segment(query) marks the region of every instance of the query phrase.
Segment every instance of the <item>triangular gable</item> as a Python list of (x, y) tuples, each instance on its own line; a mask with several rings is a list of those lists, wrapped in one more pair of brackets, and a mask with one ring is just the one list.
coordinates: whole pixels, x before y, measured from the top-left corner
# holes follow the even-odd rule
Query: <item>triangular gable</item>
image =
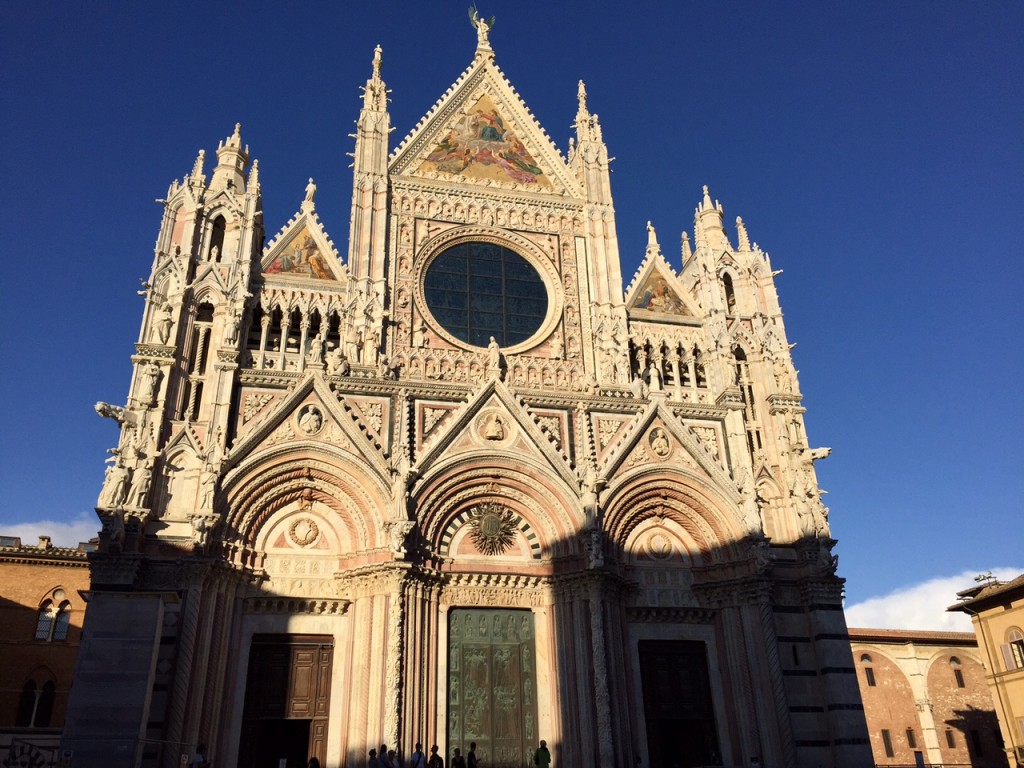
[(415, 172), (428, 175), (434, 173), (456, 176), (472, 181), (518, 182), (548, 191), (553, 186), (550, 180), (524, 145), (515, 131), (509, 126), (489, 95), (485, 93), (451, 123), (443, 137), (419, 164)]
[(484, 184), (582, 197), (582, 189), (558, 150), (500, 70), (489, 57), (476, 61), (434, 106), (393, 153), (390, 165), (391, 174)]
[(249, 433), (232, 447), (225, 461), (226, 471), (236, 467), (248, 457), (260, 452), (265, 448), (293, 441), (298, 442), (312, 440), (326, 443), (359, 456), (382, 476), (386, 476), (387, 470), (382, 447), (378, 440), (352, 412), (357, 406), (341, 403), (318, 373), (310, 373), (288, 395), (263, 412)]
[(639, 416), (627, 435), (606, 459), (600, 469), (602, 476), (609, 478), (626, 473), (645, 464), (658, 463), (683, 469), (689, 473), (704, 477), (738, 504), (740, 497), (736, 485), (728, 474), (714, 459), (711, 453), (690, 429), (684, 424), (661, 402), (655, 401)]
[(683, 285), (659, 252), (654, 257), (648, 258), (638, 271), (627, 293), (626, 300), (627, 309), (631, 317), (648, 320), (684, 318), (695, 318), (697, 314), (687, 296)]
[(575, 487), (577, 480), (565, 456), (515, 397), (501, 381), (491, 380), (453, 416), (446, 419), (437, 426), (432, 437), (427, 439), (422, 455), (417, 459), (415, 466), (421, 475), (426, 475), (431, 465), (445, 463), (469, 452), (494, 451), (516, 456), (519, 462), (527, 461), (531, 457), (554, 470), (564, 481)]
[(268, 277), (280, 277), (319, 281), (347, 281), (347, 271), (333, 243), (326, 233), (311, 203), (304, 203), (303, 208), (279, 233), (266, 247), (261, 261), (263, 276)]

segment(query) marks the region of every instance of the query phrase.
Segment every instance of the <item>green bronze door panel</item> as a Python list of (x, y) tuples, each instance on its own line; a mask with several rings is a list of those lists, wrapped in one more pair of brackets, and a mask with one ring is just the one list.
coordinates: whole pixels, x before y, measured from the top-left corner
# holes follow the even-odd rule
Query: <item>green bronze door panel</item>
[(529, 611), (498, 609), (453, 609), (449, 616), (448, 733), (449, 760), (457, 746), (466, 754), (472, 741), (477, 743), (477, 758), (489, 768), (521, 768), (529, 765), (536, 738), (536, 682), (533, 614)]

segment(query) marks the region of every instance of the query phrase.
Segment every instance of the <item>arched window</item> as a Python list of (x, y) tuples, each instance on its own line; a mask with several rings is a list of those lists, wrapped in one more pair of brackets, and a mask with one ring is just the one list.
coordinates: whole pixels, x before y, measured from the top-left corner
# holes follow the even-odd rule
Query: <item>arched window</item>
[(735, 309), (736, 299), (732, 277), (728, 272), (722, 274), (722, 281), (725, 293), (727, 309), (727, 314), (733, 314)]
[(952, 670), (958, 688), (965, 688), (965, 683), (960, 661), (957, 657), (954, 656), (950, 658), (949, 663)]
[(56, 608), (51, 600), (48, 600), (43, 603), (39, 613), (35, 635), (35, 639), (40, 640), (50, 640), (56, 612)]
[(225, 220), (222, 216), (218, 216), (212, 223), (210, 245), (208, 260), (219, 263), (222, 259), (222, 255), (226, 226)]
[(29, 680), (24, 685), (19, 700), (15, 723), (15, 727), (30, 727), (32, 723), (37, 697), (37, 685), (33, 680)]
[(876, 680), (874, 672), (872, 659), (870, 655), (866, 653), (862, 654), (860, 659), (865, 671), (866, 682), (869, 687), (876, 687)]
[(40, 689), (35, 680), (29, 679), (23, 686), (19, 700), (15, 720), (15, 726), (25, 728), (45, 728), (50, 726), (55, 701), (56, 685), (52, 679), (46, 681)]
[(1016, 669), (1024, 668), (1024, 634), (1019, 627), (1012, 627), (1007, 633), (1006, 637), (1007, 641), (1001, 648), (1004, 659), (1005, 669), (1009, 671)]
[(204, 379), (207, 367), (214, 312), (212, 304), (205, 300), (196, 307), (188, 365), (189, 375), (186, 381), (186, 390), (182, 413), (187, 419), (198, 419), (202, 402)]
[(34, 718), (32, 723), (32, 727), (45, 728), (50, 726), (51, 719), (55, 700), (55, 692), (56, 688), (55, 683), (51, 680), (44, 684), (36, 705)]
[(57, 589), (40, 606), (35, 634), (35, 639), (48, 642), (53, 641), (62, 641), (67, 639), (70, 622), (70, 602), (65, 599), (65, 592), (61, 589)]

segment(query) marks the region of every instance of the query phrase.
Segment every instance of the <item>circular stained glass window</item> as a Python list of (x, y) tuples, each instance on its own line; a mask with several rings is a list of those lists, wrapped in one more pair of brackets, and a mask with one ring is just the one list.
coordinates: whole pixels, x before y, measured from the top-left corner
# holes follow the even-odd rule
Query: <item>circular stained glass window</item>
[(424, 282), (424, 297), (434, 319), (450, 334), (458, 340), (477, 347), (486, 347), (492, 335), (502, 348), (511, 347), (526, 341), (539, 330), (547, 314), (548, 296), (544, 282), (535, 267), (520, 254), (504, 246), (486, 242), (471, 241), (460, 243), (441, 252), (428, 266)]

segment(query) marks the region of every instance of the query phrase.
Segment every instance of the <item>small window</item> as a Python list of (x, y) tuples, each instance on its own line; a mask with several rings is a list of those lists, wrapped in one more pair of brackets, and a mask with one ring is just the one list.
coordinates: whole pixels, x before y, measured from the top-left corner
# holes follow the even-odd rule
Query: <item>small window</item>
[(890, 731), (887, 729), (882, 729), (881, 734), (885, 755), (890, 758), (894, 757), (894, 753)]
[(1007, 662), (1007, 670), (1024, 668), (1024, 633), (1019, 629), (1015, 627), (1010, 630), (1007, 636), (1007, 651), (1003, 651)]
[(970, 742), (974, 756), (981, 757), (984, 755), (983, 743), (979, 731), (975, 729), (969, 730)]
[(965, 688), (965, 683), (964, 678), (959, 659), (955, 656), (950, 659), (950, 665), (958, 688)]
[(865, 653), (860, 656), (861, 663), (864, 667), (866, 682), (869, 687), (876, 687), (876, 681), (872, 663), (872, 658), (869, 654)]
[(906, 736), (908, 745), (910, 749), (915, 749), (917, 745), (916, 742), (916, 736), (913, 728), (907, 728), (906, 732)]
[(949, 748), (955, 748), (956, 744), (953, 732), (951, 729), (946, 729), (945, 733), (946, 743)]

